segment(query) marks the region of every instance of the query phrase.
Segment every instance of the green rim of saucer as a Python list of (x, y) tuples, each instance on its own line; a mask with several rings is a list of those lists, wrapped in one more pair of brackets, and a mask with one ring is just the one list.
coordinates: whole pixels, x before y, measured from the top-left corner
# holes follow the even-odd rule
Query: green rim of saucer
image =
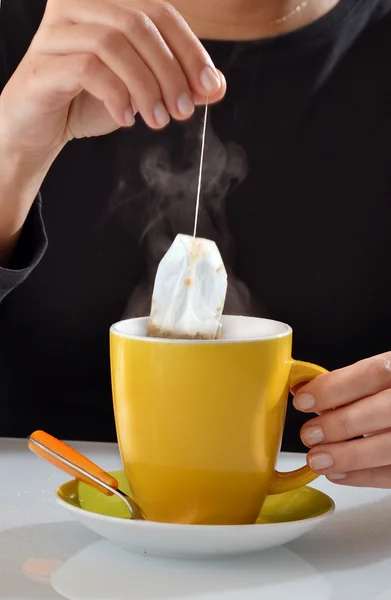
[[(266, 500), (256, 524), (271, 524), (291, 522), (305, 520), (322, 516), (334, 510), (334, 502), (329, 496), (311, 487), (306, 486), (290, 492), (269, 496)], [(74, 480), (65, 483), (57, 489), (57, 496), (66, 503), (80, 509), (110, 517), (129, 519), (129, 512), (123, 502), (116, 496), (108, 497), (88, 485)], [(123, 471), (118, 471), (110, 473), (118, 480), (120, 489), (131, 496), (129, 486)]]

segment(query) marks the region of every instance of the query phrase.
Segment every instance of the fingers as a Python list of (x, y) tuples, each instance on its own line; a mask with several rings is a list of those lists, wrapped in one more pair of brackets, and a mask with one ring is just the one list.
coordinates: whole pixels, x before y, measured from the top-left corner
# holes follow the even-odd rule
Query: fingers
[[(166, 106), (170, 107), (172, 116), (179, 118), (189, 117), (194, 109), (194, 105), (189, 96), (190, 92), (185, 78), (180, 76), (179, 66), (177, 77), (171, 78), (171, 82), (176, 82), (177, 90), (173, 89), (174, 84), (165, 87), (166, 97), (162, 97), (162, 90), (152, 71), (140, 55), (120, 31), (101, 25), (89, 24), (77, 24), (72, 27), (70, 36), (69, 26), (63, 25), (49, 29), (40, 43), (45, 52), (57, 54), (86, 53), (94, 54), (122, 81), (128, 90), (130, 96), (137, 106), (142, 117), (151, 128), (160, 128), (166, 126), (170, 118)], [(153, 47), (155, 55), (160, 57), (160, 69), (167, 71), (169, 67), (165, 64), (170, 62), (169, 51), (165, 44), (155, 40), (159, 48)], [(190, 109), (185, 115), (180, 113), (181, 99), (185, 93), (189, 97)]]
[(370, 487), (386, 489), (391, 489), (391, 466), (382, 467), (362, 470), (359, 470), (344, 474), (342, 473), (328, 476), (328, 479), (334, 483), (337, 483), (342, 485), (360, 487)]
[[(52, 4), (56, 7), (54, 20), (48, 17), (46, 23), (52, 26), (59, 23), (58, 18), (64, 24), (94, 24), (108, 27), (122, 33), (151, 70), (160, 86), (168, 109), (175, 118), (183, 118), (180, 108), (181, 99), (185, 93), (192, 98), (194, 93), (197, 102), (208, 97), (216, 101), (222, 98), (225, 92), (225, 87), (209, 55), (183, 19), (169, 4), (155, 0), (133, 0), (131, 5), (126, 1), (110, 2), (106, 0), (69, 0), (65, 3), (58, 0), (52, 0)], [(186, 98), (185, 104), (189, 105)]]
[(169, 4), (165, 2), (156, 2), (156, 0), (136, 0), (133, 4), (138, 6), (139, 10), (144, 10), (157, 25), (162, 35), (178, 60), (186, 76), (190, 86), (195, 93), (204, 96), (213, 96), (220, 91), (221, 84), (219, 75), (210, 56), (181, 15)]
[[(34, 76), (29, 79), (29, 89), (38, 102), (44, 105), (51, 101), (58, 103), (58, 98), (53, 98), (52, 91), (54, 87), (57, 91), (57, 95), (63, 95), (64, 106), (83, 89), (104, 103), (113, 120), (120, 125), (130, 125), (134, 122), (128, 90), (122, 81), (109, 69), (103, 64), (97, 56), (90, 54), (74, 54), (65, 56), (58, 56), (42, 61), (34, 70)], [(49, 112), (51, 106), (44, 106)]]
[(374, 395), (391, 386), (391, 353), (386, 353), (372, 358), (363, 360), (345, 368), (321, 375), (301, 388), (294, 398), (293, 403), (296, 408), (304, 412), (321, 412), (345, 405), (365, 397)]
[(346, 485), (352, 485), (391, 488), (391, 353), (387, 353), (361, 361), (349, 367), (322, 375), (298, 390), (294, 403), (297, 408), (306, 412), (313, 411), (320, 415), (308, 421), (302, 428), (301, 433), (302, 440), (310, 449), (307, 456), (308, 466), (317, 474), (323, 474), (331, 480)]
[(391, 464), (391, 435), (388, 431), (379, 435), (333, 444), (321, 444), (311, 449), (307, 455), (307, 462), (309, 467), (316, 473), (328, 476), (349, 473), (353, 471), (361, 471), (380, 467), (384, 467)]
[(320, 416), (310, 420), (301, 428), (301, 439), (306, 446), (312, 447), (320, 443), (330, 443), (343, 441), (358, 437), (364, 434), (373, 434), (391, 427), (391, 390), (386, 390), (379, 393), (348, 405), (326, 412)]

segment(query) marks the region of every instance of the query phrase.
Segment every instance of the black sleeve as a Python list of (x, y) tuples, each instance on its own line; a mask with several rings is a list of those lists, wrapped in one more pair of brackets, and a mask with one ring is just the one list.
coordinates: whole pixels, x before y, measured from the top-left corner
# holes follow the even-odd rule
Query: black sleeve
[(6, 267), (0, 267), (0, 302), (10, 292), (23, 282), (42, 258), (47, 246), (47, 238), (42, 218), (41, 207), (41, 197), (38, 196), (31, 208), (22, 230), (16, 247)]

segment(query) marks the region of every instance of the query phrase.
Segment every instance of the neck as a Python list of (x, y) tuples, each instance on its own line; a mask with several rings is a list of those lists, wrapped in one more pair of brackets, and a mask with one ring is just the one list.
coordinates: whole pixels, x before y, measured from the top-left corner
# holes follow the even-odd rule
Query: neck
[(194, 2), (190, 0), (173, 0), (173, 4), (184, 17), (197, 35), (203, 39), (249, 40), (278, 35), (297, 29), (309, 24), (324, 15), (337, 4), (339, 0), (290, 0), (198, 0)]

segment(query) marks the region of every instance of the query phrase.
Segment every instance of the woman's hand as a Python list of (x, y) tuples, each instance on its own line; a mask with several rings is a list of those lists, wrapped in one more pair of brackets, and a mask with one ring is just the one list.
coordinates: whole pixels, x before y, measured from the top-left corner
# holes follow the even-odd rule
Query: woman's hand
[(25, 152), (28, 156), (55, 155), (69, 139), (106, 134), (134, 122), (134, 114), (137, 110), (149, 127), (159, 129), (167, 125), (169, 118), (184, 119), (190, 117), (196, 103), (205, 103), (207, 96), (212, 103), (222, 98), (225, 92), (225, 79), (215, 68), (206, 51), (180, 15), (168, 4), (160, 0), (48, 0), (43, 21), (26, 55), (0, 97), (0, 136), (11, 152)]
[(46, 11), (40, 27), (25, 56), (0, 96), (0, 265), (11, 254), (34, 199), (51, 165), (66, 143), (72, 139), (102, 135), (134, 123), (134, 115), (137, 110), (147, 125), (155, 129), (165, 127), (171, 117), (184, 120), (192, 115), (195, 104), (218, 101), (224, 96), (226, 87), (223, 75), (216, 70), (208, 54), (181, 16), (163, 0), (47, 0)]
[(316, 473), (323, 474), (330, 480), (344, 485), (386, 488), (391, 488), (391, 352), (355, 363), (351, 366), (322, 375), (300, 388), (294, 399), (294, 404), (297, 409), (307, 413), (315, 412), (320, 415), (305, 423), (301, 431), (302, 442), (310, 448), (307, 458), (308, 465)]

